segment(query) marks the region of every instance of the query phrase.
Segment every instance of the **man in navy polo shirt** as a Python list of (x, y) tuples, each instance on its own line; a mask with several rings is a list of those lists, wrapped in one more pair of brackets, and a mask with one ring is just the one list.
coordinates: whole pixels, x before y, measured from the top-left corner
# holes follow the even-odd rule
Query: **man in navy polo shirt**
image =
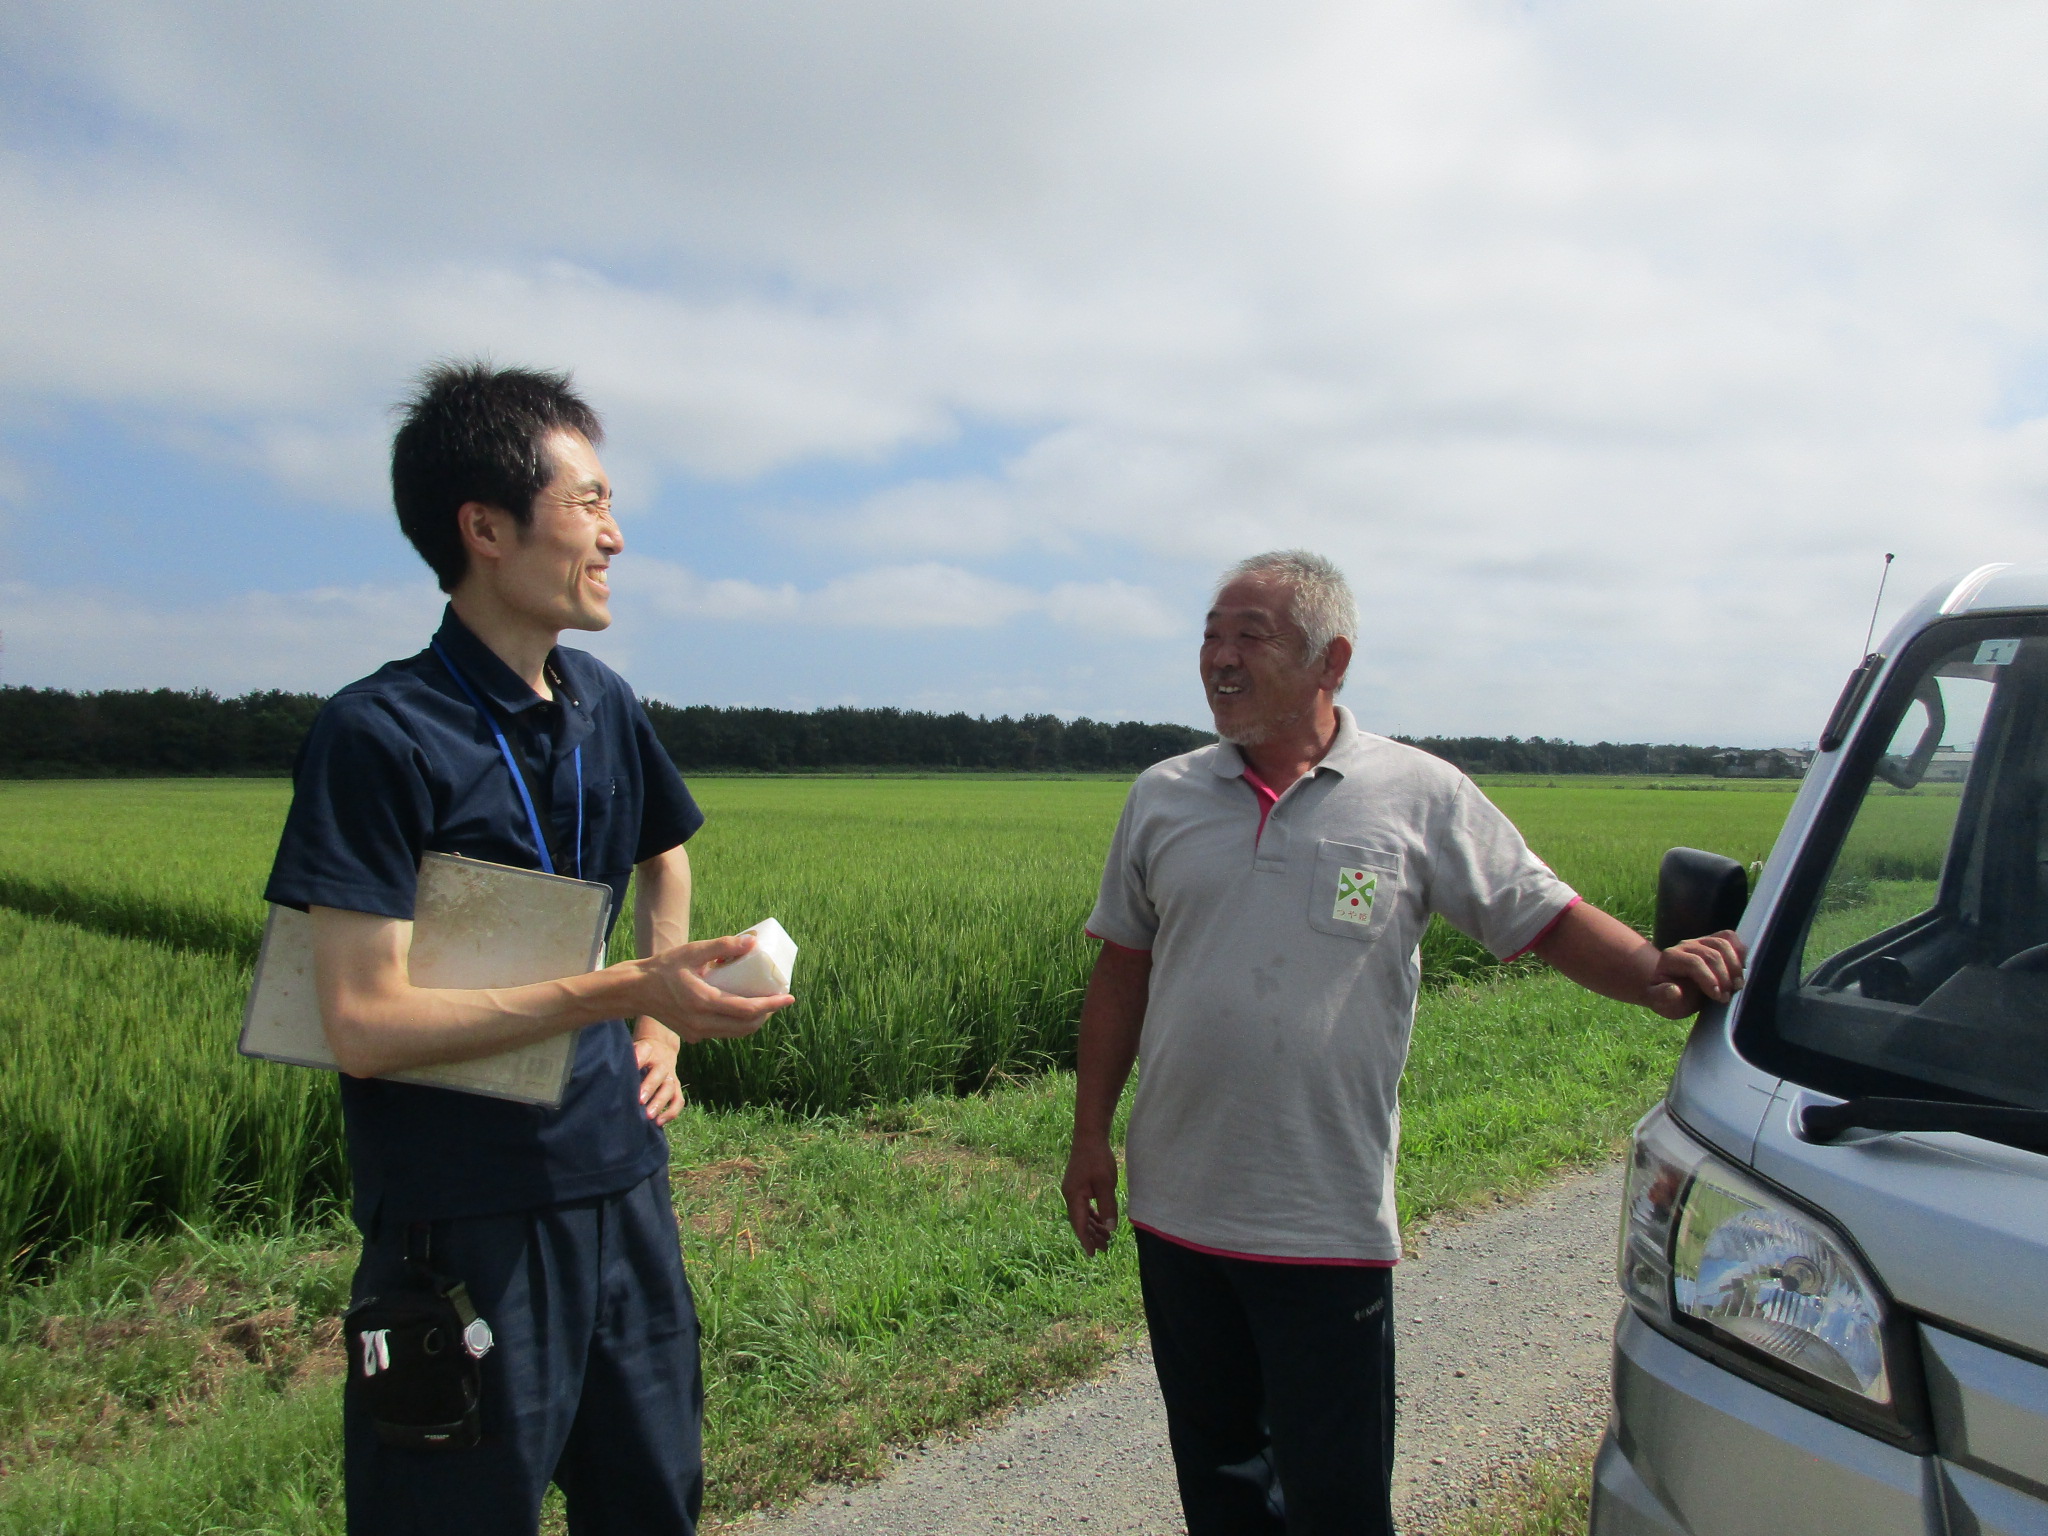
[[(462, 1281), (497, 1341), (484, 1360), (483, 1443), (471, 1449), (426, 1451), (385, 1446), (353, 1402), (344, 1413), (348, 1527), (353, 1536), (535, 1531), (548, 1482), (560, 1485), (577, 1536), (694, 1532), (702, 1486), (697, 1325), (668, 1191), (665, 1126), (683, 1102), (675, 1068), (680, 1044), (747, 1035), (792, 998), (734, 999), (703, 981), (703, 971), (752, 947), (750, 937), (689, 943), (690, 867), (684, 845), (703, 819), (627, 683), (591, 655), (555, 646), (561, 630), (609, 626), (608, 565), (624, 546), (597, 451), (600, 423), (562, 375), (445, 364), (426, 373), (393, 443), (393, 488), (400, 524), (451, 599), (429, 648), (340, 691), (319, 715), (295, 766), (295, 793), (266, 897), (312, 913), (322, 1017), (338, 1063), (362, 1257), (353, 1288), (358, 1301), (399, 1281), (408, 1244), (430, 1246), (432, 1269)], [(637, 960), (557, 982), (484, 992), (413, 988), (406, 968), (418, 868), (425, 852), (450, 853), (608, 883), (617, 911), (635, 874)], [(383, 1078), (394, 1071), (485, 1056), (574, 1030), (574, 1070), (559, 1109), (548, 1110)]]

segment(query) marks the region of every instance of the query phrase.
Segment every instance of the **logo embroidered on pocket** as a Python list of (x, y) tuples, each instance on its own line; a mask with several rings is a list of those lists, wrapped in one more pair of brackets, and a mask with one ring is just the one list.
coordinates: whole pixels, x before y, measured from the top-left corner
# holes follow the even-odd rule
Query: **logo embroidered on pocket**
[(1338, 920), (1364, 924), (1370, 921), (1377, 888), (1377, 875), (1360, 868), (1347, 868), (1340, 870), (1333, 916)]

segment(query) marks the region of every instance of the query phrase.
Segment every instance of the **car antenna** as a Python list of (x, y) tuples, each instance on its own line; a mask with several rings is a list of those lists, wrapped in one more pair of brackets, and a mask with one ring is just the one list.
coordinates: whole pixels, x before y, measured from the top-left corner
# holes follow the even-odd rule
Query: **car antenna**
[(1868, 657), (1874, 635), (1875, 625), (1889, 573), (1889, 569), (1895, 557), (1893, 553), (1884, 554), (1884, 563), (1877, 595), (1866, 635), (1864, 655)]

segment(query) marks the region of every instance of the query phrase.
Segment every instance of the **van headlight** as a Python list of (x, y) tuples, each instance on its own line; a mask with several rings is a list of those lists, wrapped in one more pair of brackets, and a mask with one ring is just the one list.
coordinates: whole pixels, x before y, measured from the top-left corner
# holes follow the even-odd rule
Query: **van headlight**
[(1767, 1385), (1860, 1420), (1878, 1416), (1890, 1434), (1901, 1433), (1887, 1351), (1886, 1300), (1846, 1240), (1817, 1217), (1733, 1166), (1683, 1131), (1661, 1103), (1636, 1129), (1624, 1208), (1619, 1277), (1628, 1300), (1653, 1324)]

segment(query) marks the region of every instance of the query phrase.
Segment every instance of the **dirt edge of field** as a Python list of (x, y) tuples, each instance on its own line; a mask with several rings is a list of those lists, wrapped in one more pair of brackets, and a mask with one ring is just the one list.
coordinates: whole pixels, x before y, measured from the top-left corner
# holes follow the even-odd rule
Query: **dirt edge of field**
[[(1616, 1303), (1611, 1271), (1621, 1165), (1612, 1163), (1566, 1176), (1516, 1203), (1420, 1227), (1396, 1281), (1401, 1415), (1395, 1497), (1402, 1529), (1413, 1536), (1436, 1529), (1529, 1464), (1553, 1459), (1599, 1434), (1606, 1416), (1608, 1351)], [(1181, 1530), (1161, 1408), (1143, 1347), (1119, 1357), (1100, 1377), (1017, 1410), (974, 1436), (899, 1451), (889, 1475), (861, 1486), (823, 1485), (796, 1507), (744, 1518), (722, 1528), (737, 1536), (805, 1536), (828, 1532), (887, 1532), (894, 1536), (975, 1536), (1077, 1527), (1118, 1536), (1156, 1536)]]

